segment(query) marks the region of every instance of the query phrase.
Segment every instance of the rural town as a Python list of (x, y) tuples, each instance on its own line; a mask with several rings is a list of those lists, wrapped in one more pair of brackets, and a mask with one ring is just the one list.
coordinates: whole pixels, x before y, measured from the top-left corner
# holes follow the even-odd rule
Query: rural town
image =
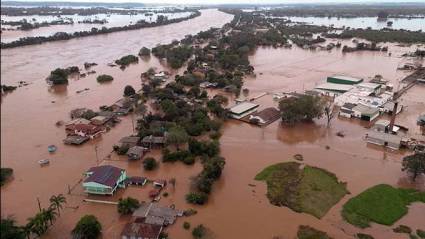
[(190, 238), (349, 239), (425, 238), (425, 3), (421, 1), (297, 1), (275, 0), (268, 1), (185, 0), (180, 3), (133, 1), (37, 1), (22, 0), (1, 2), (1, 239), (50, 238), (94, 239), (99, 238), (142, 239)]

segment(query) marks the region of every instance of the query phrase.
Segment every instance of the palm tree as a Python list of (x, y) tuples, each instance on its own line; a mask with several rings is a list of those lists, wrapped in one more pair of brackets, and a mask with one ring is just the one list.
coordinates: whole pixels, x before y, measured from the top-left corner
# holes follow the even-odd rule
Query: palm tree
[(53, 225), (53, 223), (55, 220), (58, 214), (55, 210), (55, 208), (51, 207), (50, 207), (46, 210), (47, 209), (43, 209), (42, 214), (43, 212), (45, 217), (50, 223), (50, 225)]
[(46, 232), (48, 227), (47, 223), (47, 219), (44, 213), (40, 212), (35, 215), (35, 216), (28, 219), (29, 223), (28, 221), (27, 227), (30, 228), (30, 231), (38, 236), (40, 236)]
[(60, 215), (60, 209), (64, 208), (63, 207), (62, 204), (66, 203), (66, 198), (62, 195), (64, 194), (58, 194), (57, 196), (53, 195), (54, 196), (51, 196), (50, 200), (49, 200), (51, 204), (50, 207), (57, 210), (58, 212), (59, 217)]

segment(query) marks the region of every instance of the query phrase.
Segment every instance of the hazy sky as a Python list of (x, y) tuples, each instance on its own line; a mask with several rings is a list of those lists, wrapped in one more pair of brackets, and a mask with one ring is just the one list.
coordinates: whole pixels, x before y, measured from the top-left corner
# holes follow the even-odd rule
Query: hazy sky
[[(121, 2), (125, 2), (138, 3), (136, 2), (145, 3), (162, 3), (185, 4), (224, 4), (229, 3), (238, 4), (242, 3), (263, 4), (268, 4), (291, 3), (331, 3), (329, 2), (336, 3), (359, 3), (366, 2), (364, 3), (379, 2), (425, 2), (425, 0), (364, 0), (17, 0), (20, 1), (40, 1), (71, 2), (115, 2), (119, 3)], [(3, 0), (0, 1), (3, 2)]]

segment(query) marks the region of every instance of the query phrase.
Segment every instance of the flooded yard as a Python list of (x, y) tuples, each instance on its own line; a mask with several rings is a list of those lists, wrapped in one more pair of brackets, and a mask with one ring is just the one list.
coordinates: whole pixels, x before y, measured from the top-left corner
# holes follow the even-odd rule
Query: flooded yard
[[(151, 179), (165, 179), (176, 178), (176, 187), (167, 186), (168, 197), (160, 200), (163, 205), (175, 204), (178, 209), (194, 208), (199, 211), (197, 215), (179, 220), (166, 230), (172, 238), (187, 238), (192, 235), (181, 226), (184, 220), (194, 225), (202, 223), (211, 230), (216, 238), (271, 238), (276, 235), (285, 238), (294, 238), (299, 225), (310, 225), (339, 239), (350, 238), (361, 230), (343, 221), (340, 213), (342, 205), (351, 197), (374, 185), (384, 183), (396, 186), (425, 190), (425, 178), (419, 178), (415, 184), (410, 183), (405, 173), (401, 171), (401, 159), (409, 152), (388, 150), (366, 144), (364, 137), (369, 123), (335, 117), (329, 128), (323, 118), (311, 124), (303, 124), (290, 128), (281, 125), (280, 120), (261, 128), (237, 121), (230, 120), (225, 123), (220, 140), (222, 155), (227, 160), (221, 177), (214, 185), (208, 204), (201, 206), (193, 206), (185, 203), (184, 196), (190, 189), (191, 178), (201, 172), (201, 165), (186, 166), (180, 162), (163, 164), (155, 171), (145, 173), (140, 162), (129, 162), (123, 157), (114, 156), (109, 160), (102, 162), (126, 169), (129, 176), (143, 175)], [(103, 225), (103, 238), (118, 238), (123, 227), (129, 218), (119, 216), (115, 206), (82, 202), (86, 196), (79, 181), (87, 168), (97, 165), (100, 161), (96, 158), (95, 145), (100, 160), (106, 157), (121, 137), (132, 134), (132, 116), (122, 117), (122, 122), (101, 137), (79, 147), (66, 146), (61, 143), (65, 135), (63, 127), (55, 127), (57, 120), (68, 121), (69, 111), (78, 107), (97, 108), (102, 105), (113, 103), (122, 96), (124, 86), (128, 84), (139, 90), (140, 86), (140, 74), (152, 66), (162, 69), (163, 65), (154, 57), (130, 66), (125, 71), (105, 65), (124, 55), (137, 53), (142, 46), (153, 47), (159, 43), (167, 43), (212, 27), (220, 27), (231, 20), (233, 16), (214, 10), (202, 10), (202, 16), (184, 22), (158, 27), (10, 49), (1, 51), (2, 68), (1, 73), (3, 84), (14, 85), (23, 80), (32, 83), (2, 97), (1, 108), (1, 156), (3, 165), (14, 169), (14, 181), (1, 188), (1, 216), (13, 214), (19, 223), (23, 223), (38, 210), (37, 196), (45, 207), (51, 195), (61, 193), (67, 196), (68, 203), (63, 214), (43, 238), (71, 238), (69, 233), (80, 217), (86, 214), (95, 214)], [(315, 52), (298, 48), (287, 49), (260, 48), (249, 58), (257, 76), (245, 78), (244, 88), (248, 88), (252, 97), (262, 93), (288, 92), (308, 90), (325, 81), (327, 75), (342, 74), (369, 79), (378, 73), (396, 85), (408, 72), (396, 71), (397, 66), (409, 60), (400, 55), (415, 48), (403, 48), (390, 44), (391, 57), (382, 52), (361, 52), (342, 54), (339, 50)], [(347, 183), (347, 189), (351, 194), (347, 195), (320, 220), (310, 215), (297, 213), (285, 207), (272, 206), (265, 195), (266, 184), (254, 180), (255, 175), (268, 165), (292, 160), (295, 154), (303, 154), (305, 164), (319, 167), (335, 173), (338, 178)], [(417, 85), (401, 97), (401, 103), (407, 107), (398, 117), (396, 121), (409, 126), (409, 135), (425, 140), (415, 123), (417, 116), (425, 111), (425, 85)], [(100, 64), (92, 68), (98, 73), (79, 79), (72, 79), (67, 87), (48, 88), (44, 78), (56, 67), (81, 66), (85, 62), (95, 62)], [(409, 213), (399, 221), (407, 224), (413, 229), (422, 228), (425, 220), (425, 208), (419, 204), (413, 204)], [(131, 196), (142, 201), (146, 200), (150, 184), (142, 188), (130, 187), (105, 200), (117, 201), (121, 197)], [(394, 233), (387, 227), (375, 224), (364, 231), (380, 238), (405, 238)], [(263, 108), (278, 105), (269, 94), (255, 101)], [(116, 79), (109, 84), (99, 85), (95, 79), (98, 74), (110, 74)], [(49, 166), (40, 168), (36, 161), (46, 158), (52, 159)], [(59, 149), (53, 154), (49, 154), (46, 147), (55, 143)], [(147, 155), (160, 159), (160, 150), (154, 150)], [(75, 188), (71, 195), (67, 195), (68, 185)], [(339, 131), (346, 133), (344, 138), (335, 135)], [(85, 88), (91, 89), (79, 94), (75, 92)]]

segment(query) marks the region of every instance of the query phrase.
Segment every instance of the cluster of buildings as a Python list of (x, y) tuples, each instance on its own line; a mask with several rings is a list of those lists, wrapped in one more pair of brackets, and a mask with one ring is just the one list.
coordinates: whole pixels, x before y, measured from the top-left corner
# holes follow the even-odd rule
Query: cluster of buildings
[[(358, 118), (367, 121), (373, 121), (382, 113), (387, 113), (391, 114), (394, 109), (394, 103), (392, 102), (393, 94), (387, 87), (386, 85), (382, 84), (367, 82), (363, 82), (363, 79), (345, 76), (331, 76), (327, 78), (327, 82), (319, 85), (314, 88), (315, 91), (327, 96), (333, 97), (335, 105), (340, 107), (340, 111), (339, 115), (348, 118)], [(402, 109), (402, 106), (398, 105), (395, 113), (399, 113)]]
[(279, 119), (280, 117), (280, 111), (273, 107), (266, 108), (258, 112), (260, 105), (249, 101), (242, 101), (233, 106), (228, 109), (230, 117), (234, 119), (240, 120), (246, 122), (261, 126), (267, 125)]
[(72, 120), (66, 123), (65, 126), (66, 137), (63, 142), (66, 144), (79, 145), (102, 134), (112, 127), (119, 122), (118, 116), (126, 115), (133, 110), (133, 107), (137, 100), (136, 98), (130, 97), (124, 97), (116, 102), (112, 105), (108, 107), (102, 107), (102, 110), (95, 112), (85, 108), (80, 108), (72, 110), (70, 114)]
[[(149, 203), (143, 202), (137, 210), (133, 214), (133, 218), (131, 223), (126, 224), (121, 234), (121, 239), (147, 239), (157, 239), (162, 231), (163, 227), (173, 224), (177, 217), (183, 216), (183, 211), (177, 210), (173, 208), (160, 206), (156, 203), (150, 202)], [(109, 165), (103, 165), (90, 168), (84, 173), (85, 177), (83, 184), (84, 191), (89, 194), (100, 195), (112, 195), (120, 188), (125, 188), (129, 185), (137, 185), (142, 186), (146, 184), (147, 179), (143, 177), (128, 177), (125, 170), (120, 168)], [(155, 180), (153, 183), (154, 190), (151, 190), (150, 195), (153, 191), (160, 192), (166, 185), (166, 180)]]
[(138, 209), (133, 213), (131, 223), (126, 224), (121, 234), (121, 239), (158, 239), (164, 227), (174, 224), (175, 220), (179, 217), (183, 216), (183, 211), (174, 209), (175, 208), (161, 206), (156, 203), (142, 203)]

